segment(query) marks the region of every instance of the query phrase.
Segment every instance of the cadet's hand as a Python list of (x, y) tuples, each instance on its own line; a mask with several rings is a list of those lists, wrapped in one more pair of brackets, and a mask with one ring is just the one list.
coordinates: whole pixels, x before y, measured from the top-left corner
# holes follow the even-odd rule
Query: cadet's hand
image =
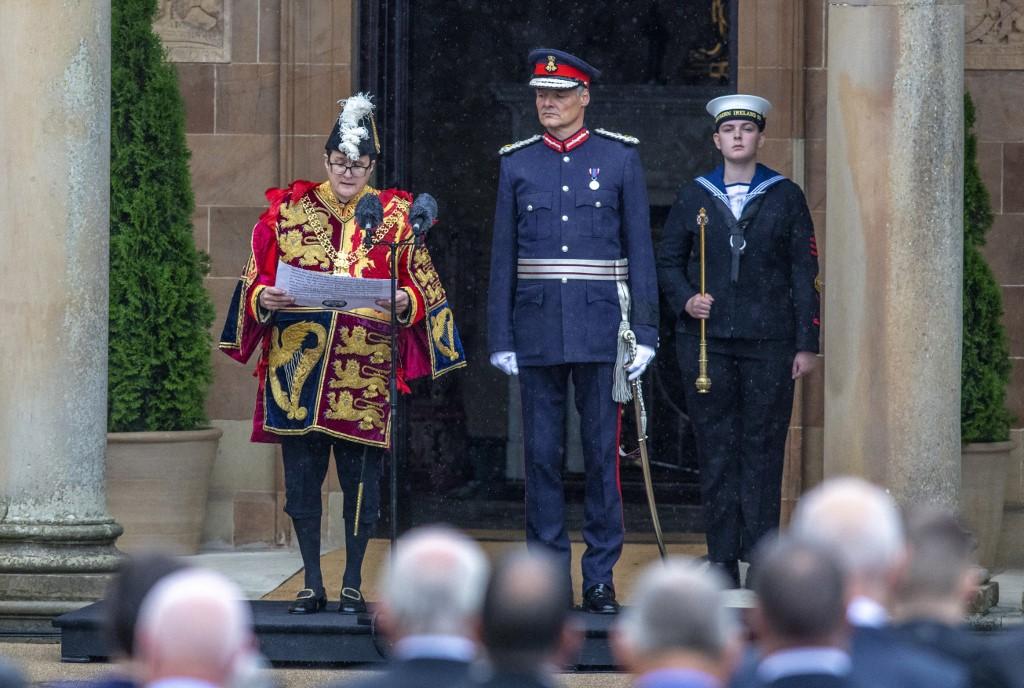
[[(410, 301), (408, 293), (403, 289), (399, 289), (396, 294), (397, 313), (401, 316), (405, 314), (409, 307)], [(391, 300), (385, 299), (380, 299), (375, 302), (384, 312), (390, 313)]]
[(636, 354), (632, 361), (625, 361), (623, 364), (626, 368), (628, 375), (628, 380), (632, 381), (640, 377), (644, 372), (655, 355), (655, 350), (651, 347), (644, 345), (638, 344)]
[(283, 290), (272, 286), (268, 286), (261, 291), (258, 300), (260, 305), (267, 310), (274, 311), (290, 306), (294, 304), (294, 299)]
[(490, 355), (490, 363), (507, 375), (518, 375), (518, 371), (517, 358), (515, 352), (509, 351), (499, 351)]
[(792, 379), (796, 380), (806, 375), (814, 370), (819, 362), (816, 353), (805, 351), (801, 351), (796, 353), (792, 366)]
[(699, 319), (708, 319), (714, 299), (710, 294), (698, 294), (691, 297), (685, 305), (685, 310), (691, 317)]

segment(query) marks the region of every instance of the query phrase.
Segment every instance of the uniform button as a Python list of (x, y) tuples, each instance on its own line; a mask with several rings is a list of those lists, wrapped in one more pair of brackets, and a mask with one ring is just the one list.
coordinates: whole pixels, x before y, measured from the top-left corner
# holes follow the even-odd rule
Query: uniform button
[(568, 280), (567, 278), (561, 278), (561, 283), (565, 284), (569, 281)]
[(563, 222), (567, 222), (569, 218), (565, 215), (564, 214), (561, 218)]
[(601, 203), (602, 202), (599, 201), (595, 202), (595, 207), (601, 208)]
[(564, 252), (568, 252), (569, 248), (566, 244), (561, 247), (561, 251)]
[(563, 157), (563, 161), (566, 163), (570, 162), (570, 157), (566, 155), (566, 156)]
[(567, 185), (563, 185), (562, 187), (562, 191), (564, 192), (568, 192), (569, 191), (569, 187)]
[(532, 211), (533, 209), (532, 203), (531, 205), (528, 205), (527, 208), (528, 211)]

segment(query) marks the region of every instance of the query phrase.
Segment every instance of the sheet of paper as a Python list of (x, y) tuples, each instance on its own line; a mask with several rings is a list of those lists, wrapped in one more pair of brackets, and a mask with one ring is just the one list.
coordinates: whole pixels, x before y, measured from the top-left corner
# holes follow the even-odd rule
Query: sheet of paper
[(298, 268), (279, 262), (276, 278), (275, 286), (282, 289), (295, 299), (296, 305), (309, 307), (339, 310), (353, 310), (363, 308), (382, 309), (374, 303), (379, 299), (390, 300), (390, 279), (357, 278)]

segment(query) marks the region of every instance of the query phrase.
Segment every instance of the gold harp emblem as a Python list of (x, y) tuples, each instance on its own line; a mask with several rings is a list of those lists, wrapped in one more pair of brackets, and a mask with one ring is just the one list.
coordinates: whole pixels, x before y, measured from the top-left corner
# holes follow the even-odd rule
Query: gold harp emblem
[(556, 62), (556, 57), (550, 54), (547, 58), (547, 63), (544, 70), (550, 73), (556, 72), (558, 68)]
[(454, 319), (450, 308), (445, 307), (437, 315), (431, 319), (431, 329), (432, 339), (438, 351), (439, 351), (450, 360), (456, 360), (460, 357), (458, 353), (454, 348)]
[[(289, 326), (280, 332), (276, 326), (272, 331), (271, 348), (268, 358), (268, 374), (272, 395), (278, 406), (285, 411), (289, 420), (304, 420), (308, 414), (308, 409), (299, 405), (299, 401), (304, 384), (324, 352), (327, 335), (325, 328), (317, 323), (309, 322), (300, 322)], [(309, 334), (313, 334), (317, 342), (311, 347), (302, 347)]]

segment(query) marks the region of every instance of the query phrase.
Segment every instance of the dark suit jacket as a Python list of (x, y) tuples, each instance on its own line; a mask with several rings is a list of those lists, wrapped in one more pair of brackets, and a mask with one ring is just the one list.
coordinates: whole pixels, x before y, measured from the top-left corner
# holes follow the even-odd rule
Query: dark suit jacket
[(857, 685), (879, 688), (965, 688), (968, 684), (967, 673), (962, 666), (943, 657), (936, 653), (924, 650), (907, 640), (897, 631), (890, 627), (877, 628), (855, 627), (852, 637), (851, 652), (853, 663), (852, 679)]
[(783, 677), (769, 683), (761, 684), (767, 688), (850, 688), (854, 685), (849, 676), (838, 676), (826, 673), (819, 674), (812, 673), (808, 674), (795, 674)]
[[(491, 671), (481, 667), (479, 672), (476, 667), (470, 673), (467, 681), (456, 688), (555, 688), (556, 682), (541, 674), (498, 671)], [(447, 686), (443, 686), (439, 688), (453, 688)]]
[(386, 669), (371, 677), (342, 684), (335, 684), (334, 688), (372, 688), (449, 688), (456, 685), (460, 685), (467, 680), (471, 663), (447, 659), (415, 658), (407, 660), (399, 660), (391, 662)]
[(932, 621), (909, 621), (893, 629), (909, 642), (922, 648), (936, 653), (963, 666), (968, 671), (970, 688), (1021, 688), (1024, 684), (1024, 636), (1018, 632), (1005, 634), (976, 634), (963, 627), (952, 626)]
[(26, 684), (23, 676), (11, 666), (0, 660), (0, 688), (23, 688)]
[[(960, 665), (932, 652), (921, 649), (891, 628), (854, 627), (850, 645), (852, 669), (845, 685), (855, 688), (965, 688), (969, 685), (966, 670)], [(751, 652), (744, 660), (730, 681), (730, 688), (765, 688), (768, 684), (775, 688), (784, 688), (779, 682), (766, 684), (757, 677), (757, 659)], [(785, 688), (809, 688), (817, 683), (786, 683)], [(800, 677), (792, 676), (781, 680), (788, 681)]]

